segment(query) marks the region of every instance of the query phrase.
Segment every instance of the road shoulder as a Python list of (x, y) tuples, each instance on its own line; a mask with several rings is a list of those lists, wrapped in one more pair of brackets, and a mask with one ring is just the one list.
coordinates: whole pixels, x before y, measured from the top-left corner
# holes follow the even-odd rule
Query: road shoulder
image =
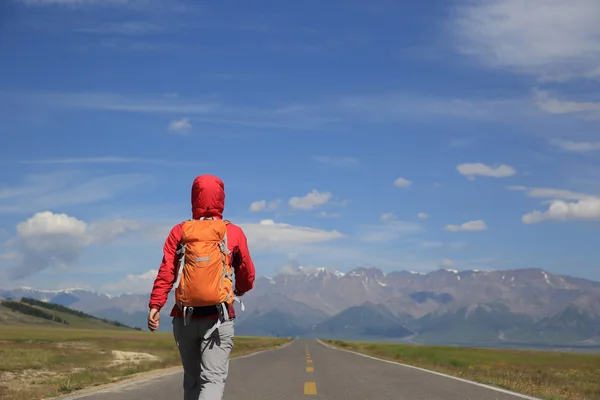
[[(130, 377), (112, 383), (108, 383), (86, 388), (72, 392), (68, 394), (54, 397), (47, 397), (42, 400), (73, 400), (87, 397), (92, 395), (126, 388), (130, 386), (143, 384), (154, 380), (180, 373), (183, 371), (181, 366), (174, 366), (176, 367), (163, 368), (131, 375)], [(298, 338), (294, 338), (289, 342), (281, 346), (256, 351), (251, 353), (229, 358), (232, 361), (247, 358), (268, 352), (280, 350), (296, 342)]]
[(446, 374), (398, 362), (372, 356), (362, 353), (330, 345), (318, 339), (315, 340), (319, 343), (327, 348), (337, 351), (345, 352), (386, 363), (395, 365), (420, 371), (469, 384), (472, 385), (488, 389), (513, 396), (518, 398), (530, 400), (542, 400), (542, 399), (533, 397), (523, 394), (492, 386), (469, 380)]

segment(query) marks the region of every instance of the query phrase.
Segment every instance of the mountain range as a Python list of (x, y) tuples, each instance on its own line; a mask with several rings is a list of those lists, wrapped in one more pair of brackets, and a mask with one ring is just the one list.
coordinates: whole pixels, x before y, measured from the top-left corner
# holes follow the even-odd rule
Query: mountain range
[[(298, 268), (273, 277), (258, 277), (254, 289), (242, 297), (247, 310), (241, 312), (237, 303), (238, 316), (236, 324), (237, 333), (241, 335), (319, 337), (356, 340), (380, 340), (431, 344), (482, 345), (498, 347), (507, 346), (600, 346), (600, 283), (564, 275), (555, 275), (540, 269), (526, 269), (487, 271), (460, 271), (442, 269), (425, 274), (403, 271), (385, 273), (375, 267), (355, 269), (345, 274), (337, 271)], [(44, 291), (27, 288), (0, 291), (0, 299), (30, 297), (66, 306), (100, 317), (144, 328), (146, 324), (148, 294), (124, 294), (116, 296), (81, 290)], [(173, 304), (172, 292), (165, 307), (168, 311)], [(168, 330), (170, 324), (163, 324), (162, 330)]]

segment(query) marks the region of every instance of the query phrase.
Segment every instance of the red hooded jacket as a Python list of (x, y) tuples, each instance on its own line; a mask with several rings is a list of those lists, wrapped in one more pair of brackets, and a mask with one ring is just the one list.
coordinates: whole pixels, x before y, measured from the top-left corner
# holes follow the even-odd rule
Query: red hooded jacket
[[(165, 305), (169, 294), (177, 278), (179, 264), (176, 254), (177, 247), (182, 237), (182, 222), (172, 228), (164, 244), (163, 251), (163, 258), (151, 292), (149, 305), (150, 309), (155, 308), (159, 310)], [(212, 217), (222, 220), (225, 200), (224, 183), (217, 177), (210, 175), (201, 175), (194, 180), (191, 191), (192, 219), (197, 219), (201, 217)], [(230, 258), (235, 274), (235, 293), (239, 296), (252, 289), (254, 285), (255, 273), (254, 265), (249, 253), (246, 236), (240, 227), (231, 223), (227, 224), (228, 246), (231, 253)], [(183, 317), (182, 312), (176, 304), (171, 311), (171, 317)], [(230, 317), (235, 317), (235, 310), (232, 304), (228, 310)], [(217, 318), (218, 313), (211, 313), (202, 317)], [(199, 318), (195, 314), (192, 318)]]

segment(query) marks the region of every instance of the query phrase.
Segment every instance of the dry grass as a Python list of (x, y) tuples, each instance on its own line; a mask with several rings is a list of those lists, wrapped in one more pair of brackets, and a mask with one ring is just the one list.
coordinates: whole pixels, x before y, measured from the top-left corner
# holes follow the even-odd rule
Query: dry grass
[(386, 359), (432, 370), (548, 400), (600, 400), (600, 354), (586, 354), (528, 351), (484, 349), (426, 346), (418, 346), (376, 343), (348, 342), (325, 340), (327, 344), (380, 358)]
[[(113, 331), (63, 328), (52, 328), (39, 326), (33, 327), (0, 327), (0, 399), (5, 400), (27, 399), (35, 400), (67, 393), (83, 388), (121, 380), (137, 373), (180, 365), (179, 355), (173, 339), (172, 334), (117, 330)], [(236, 337), (233, 357), (285, 344), (290, 339)]]

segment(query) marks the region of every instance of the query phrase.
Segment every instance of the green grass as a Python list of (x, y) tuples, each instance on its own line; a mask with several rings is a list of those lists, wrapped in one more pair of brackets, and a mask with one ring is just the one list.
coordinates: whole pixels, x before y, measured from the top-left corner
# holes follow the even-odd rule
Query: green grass
[(29, 309), (39, 310), (46, 314), (50, 314), (57, 317), (61, 320), (68, 321), (67, 325), (24, 313), (17, 310), (13, 310), (4, 305), (11, 302), (2, 301), (0, 304), (0, 325), (5, 326), (20, 326), (24, 325), (56, 327), (63, 327), (89, 329), (133, 330), (131, 327), (121, 327), (91, 316), (81, 313), (81, 315), (74, 314), (71, 310), (61, 311), (49, 308), (36, 306), (20, 302), (18, 303)]
[[(35, 400), (72, 392), (79, 389), (120, 380), (137, 373), (180, 365), (180, 358), (171, 333), (153, 333), (130, 330), (106, 330), (76, 329), (69, 327), (56, 327), (0, 326), (0, 391), (2, 400), (30, 399)], [(236, 337), (232, 357), (286, 344), (290, 339), (283, 338), (270, 338)], [(144, 353), (146, 358), (138, 362), (126, 362), (116, 365), (111, 364), (115, 359), (113, 354), (114, 350), (127, 352)]]
[(487, 349), (429, 346), (419, 346), (379, 343), (349, 342), (334, 340), (322, 340), (332, 346), (354, 351), (380, 358), (428, 369), (548, 400), (600, 400), (600, 355), (592, 354)]

